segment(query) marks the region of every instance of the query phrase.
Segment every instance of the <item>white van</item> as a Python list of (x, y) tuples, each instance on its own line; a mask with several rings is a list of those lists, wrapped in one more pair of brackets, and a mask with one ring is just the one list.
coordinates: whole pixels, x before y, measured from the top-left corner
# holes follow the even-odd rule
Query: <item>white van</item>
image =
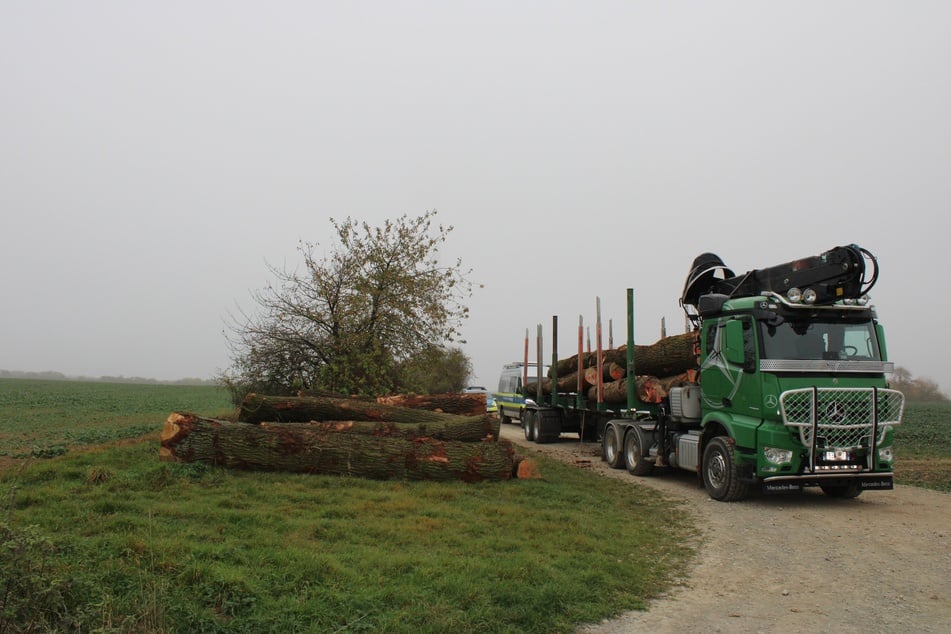
[[(526, 400), (522, 393), (522, 381), (526, 363), (520, 362), (506, 363), (502, 368), (497, 392), (493, 394), (501, 423), (510, 423), (513, 419), (520, 420)], [(537, 363), (528, 363), (528, 381), (533, 383), (537, 378)], [(542, 375), (547, 376), (550, 366), (544, 364)]]

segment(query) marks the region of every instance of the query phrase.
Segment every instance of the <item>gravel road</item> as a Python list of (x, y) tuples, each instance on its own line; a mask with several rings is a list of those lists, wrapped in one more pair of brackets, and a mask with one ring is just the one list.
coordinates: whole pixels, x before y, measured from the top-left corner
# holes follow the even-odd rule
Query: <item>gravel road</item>
[(639, 479), (622, 470), (612, 470), (600, 458), (600, 446), (565, 437), (555, 444), (541, 445), (526, 442), (518, 425), (502, 425), (502, 437), (555, 459), (572, 462), (606, 477), (616, 477), (635, 486), (648, 486), (660, 491), (694, 517), (703, 534), (699, 554), (683, 585), (650, 605), (648, 610), (631, 612), (611, 620), (581, 628), (580, 634), (661, 633), (762, 632), (951, 633), (951, 495), (902, 485), (891, 491), (865, 492), (855, 500), (834, 500), (813, 489), (801, 494), (774, 496), (755, 495), (749, 500), (732, 504), (713, 501), (697, 484), (694, 473), (672, 472)]

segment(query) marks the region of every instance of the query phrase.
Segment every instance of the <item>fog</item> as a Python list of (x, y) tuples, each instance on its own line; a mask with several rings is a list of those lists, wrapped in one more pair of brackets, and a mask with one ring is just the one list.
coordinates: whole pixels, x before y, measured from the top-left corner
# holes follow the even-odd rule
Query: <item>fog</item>
[(297, 267), (299, 240), (333, 247), (332, 216), (379, 224), (388, 218), (438, 209), (438, 222), (455, 227), (442, 251), (448, 264), (461, 257), (477, 286), (463, 334), (479, 385), (494, 386), (502, 363), (521, 358), (525, 330), (562, 318), (561, 349), (571, 350), (579, 314), (592, 325), (597, 297), (620, 340), (626, 287), (636, 289), (636, 339), (649, 344), (659, 337), (662, 316), (671, 332), (683, 331), (678, 298), (693, 257), (714, 251), (736, 272), (773, 265), (853, 242), (874, 252), (882, 270), (871, 296), (888, 335), (890, 360), (951, 390), (940, 319), (949, 313), (945, 236), (951, 188), (951, 38), (947, 37), (951, 6), (943, 2), (347, 2), (49, 2), (0, 3), (0, 253), (5, 300), (0, 315), (0, 368), (91, 376), (211, 377), (230, 365), (225, 331), (228, 314), (252, 306), (251, 293), (271, 280), (267, 265)]

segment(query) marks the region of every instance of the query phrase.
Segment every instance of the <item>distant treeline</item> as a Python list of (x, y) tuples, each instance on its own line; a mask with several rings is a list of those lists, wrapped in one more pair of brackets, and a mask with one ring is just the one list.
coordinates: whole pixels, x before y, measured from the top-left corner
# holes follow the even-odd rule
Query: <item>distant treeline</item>
[(37, 380), (68, 381), (115, 383), (140, 384), (187, 385), (191, 386), (202, 385), (219, 385), (218, 381), (213, 379), (185, 378), (174, 380), (162, 380), (140, 377), (110, 376), (91, 377), (83, 376), (68, 376), (60, 372), (53, 371), (35, 372), (0, 370), (0, 378), (32, 379)]
[(896, 367), (890, 381), (890, 386), (902, 392), (908, 401), (941, 402), (949, 401), (948, 396), (941, 392), (940, 388), (934, 380), (927, 378), (915, 378), (910, 371), (902, 367)]

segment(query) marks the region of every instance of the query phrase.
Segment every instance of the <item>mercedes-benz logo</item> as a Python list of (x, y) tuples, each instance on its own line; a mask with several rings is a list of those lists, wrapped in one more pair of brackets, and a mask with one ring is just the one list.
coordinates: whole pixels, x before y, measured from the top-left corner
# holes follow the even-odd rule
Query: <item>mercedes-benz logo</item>
[(841, 422), (845, 419), (846, 413), (845, 408), (837, 401), (831, 401), (826, 408), (826, 414), (829, 420), (833, 422)]

